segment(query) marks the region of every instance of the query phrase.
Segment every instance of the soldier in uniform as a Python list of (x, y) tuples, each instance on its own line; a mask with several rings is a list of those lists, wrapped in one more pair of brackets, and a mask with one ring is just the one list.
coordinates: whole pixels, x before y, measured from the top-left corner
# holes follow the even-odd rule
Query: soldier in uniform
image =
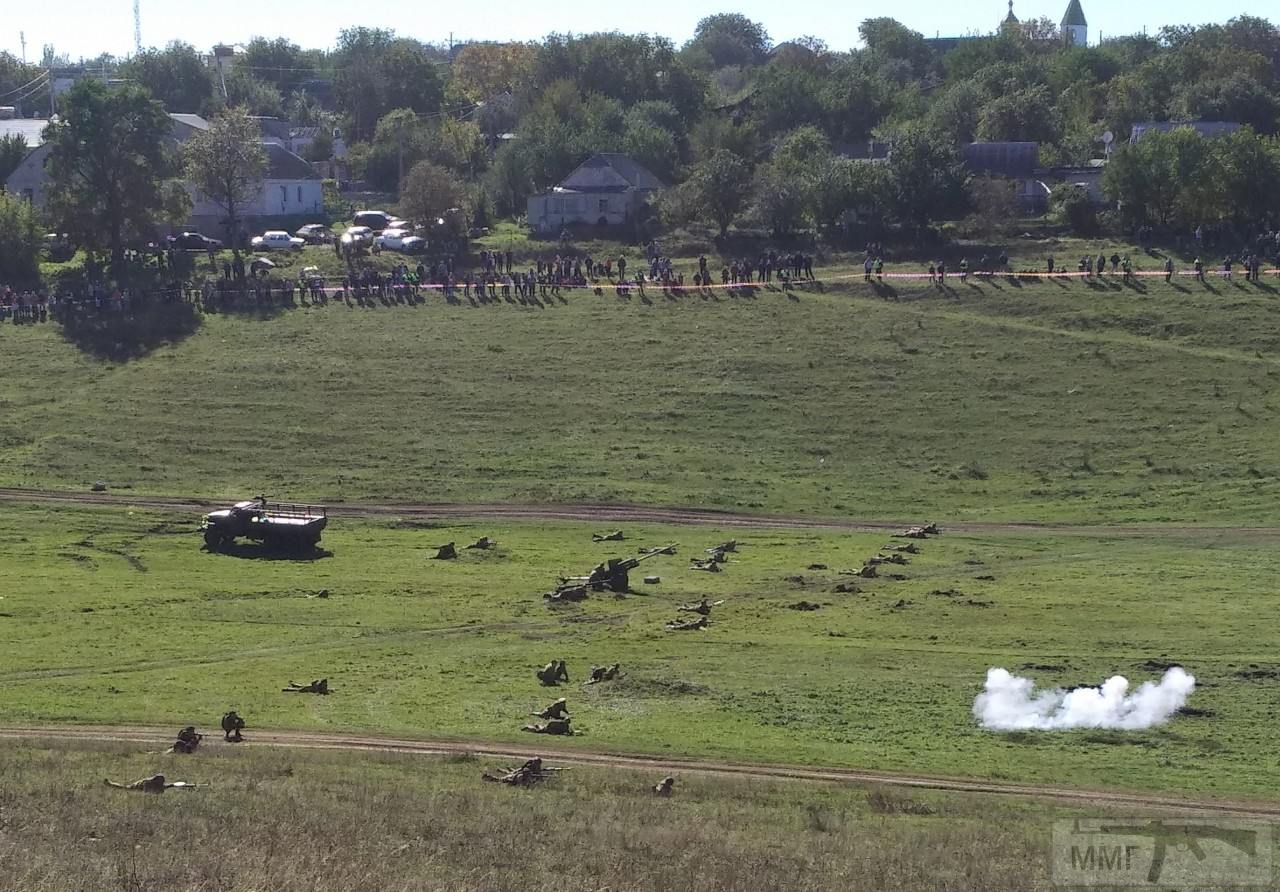
[(652, 788), (654, 795), (664, 798), (670, 797), (674, 783), (674, 777), (669, 776), (664, 778), (661, 782)]
[(546, 686), (555, 686), (561, 681), (568, 683), (570, 680), (567, 671), (565, 660), (554, 660), (549, 663), (541, 670), (536, 673), (539, 680)]
[(168, 786), (164, 774), (158, 774), (127, 784), (122, 784), (104, 779), (106, 785), (113, 788), (150, 793), (163, 793)]
[(222, 716), (221, 727), (224, 732), (224, 740), (228, 742), (242, 742), (243, 738), (241, 733), (245, 726), (245, 721), (234, 710)]
[(550, 705), (540, 712), (532, 713), (533, 716), (544, 719), (551, 719), (568, 718), (568, 713), (567, 702), (565, 698), (559, 698)]
[(551, 719), (542, 724), (534, 724), (523, 726), (522, 730), (533, 733), (568, 736), (572, 736), (576, 733), (570, 727), (571, 718), (567, 717)]
[(326, 695), (330, 693), (327, 678), (316, 680), (307, 685), (302, 685), (290, 681), (288, 687), (282, 690), (282, 692), (293, 693), (312, 693)]
[(187, 726), (178, 732), (177, 739), (167, 752), (189, 754), (194, 752), (202, 739), (202, 735), (196, 732), (195, 726)]

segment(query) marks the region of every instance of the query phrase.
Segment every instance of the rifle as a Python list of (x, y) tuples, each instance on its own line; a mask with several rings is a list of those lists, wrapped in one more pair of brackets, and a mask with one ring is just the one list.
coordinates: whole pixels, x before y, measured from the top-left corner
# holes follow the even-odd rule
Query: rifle
[(1163, 820), (1155, 819), (1144, 825), (1108, 825), (1100, 827), (1100, 832), (1151, 838), (1155, 844), (1152, 862), (1147, 875), (1148, 882), (1158, 883), (1169, 844), (1191, 851), (1198, 861), (1204, 861), (1207, 856), (1197, 841), (1204, 839), (1213, 839), (1223, 842), (1252, 857), (1256, 855), (1256, 831), (1185, 824), (1166, 824)]

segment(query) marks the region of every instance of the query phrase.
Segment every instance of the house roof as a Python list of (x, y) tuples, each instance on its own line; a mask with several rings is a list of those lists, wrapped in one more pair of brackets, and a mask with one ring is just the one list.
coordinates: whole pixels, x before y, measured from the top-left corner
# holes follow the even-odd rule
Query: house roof
[(1070, 1), (1061, 23), (1061, 27), (1076, 26), (1087, 26), (1087, 20), (1085, 19), (1080, 0), (1070, 0)]
[(263, 148), (267, 157), (267, 162), (265, 178), (273, 180), (312, 180), (320, 178), (310, 164), (302, 158), (275, 143), (264, 143)]
[(177, 122), (199, 130), (207, 130), (210, 126), (208, 121), (199, 115), (195, 114), (181, 113), (170, 113), (169, 117), (173, 120)]
[(28, 148), (35, 148), (43, 143), (43, 130), (50, 122), (46, 119), (30, 119), (14, 118), (0, 120), (0, 137), (16, 134), (24, 139)]
[(1183, 122), (1169, 121), (1161, 122), (1140, 122), (1132, 125), (1129, 143), (1137, 143), (1148, 131), (1167, 132), (1183, 128), (1191, 128), (1203, 137), (1212, 138), (1229, 134), (1242, 129), (1242, 124), (1235, 122), (1211, 121), (1187, 121)]
[(966, 144), (963, 152), (966, 165), (972, 172), (1011, 177), (1030, 177), (1038, 165), (1039, 149), (1037, 142), (986, 142)]
[(261, 116), (251, 116), (250, 118), (259, 128), (264, 138), (288, 139), (290, 135), (290, 124), (275, 117)]
[(1013, 0), (1009, 0), (1008, 5), (1008, 13), (1003, 22), (1005, 24), (1018, 24), (1019, 20), (1013, 12)]
[(664, 188), (665, 184), (646, 168), (628, 156), (620, 153), (598, 153), (591, 156), (560, 182), (559, 187), (568, 191), (600, 191), (613, 187), (653, 190)]

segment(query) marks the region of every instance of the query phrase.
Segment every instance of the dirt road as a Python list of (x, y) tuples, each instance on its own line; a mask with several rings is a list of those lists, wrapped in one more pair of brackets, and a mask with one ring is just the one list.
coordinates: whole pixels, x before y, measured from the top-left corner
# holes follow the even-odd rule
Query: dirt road
[[(934, 518), (892, 519), (862, 519), (738, 513), (711, 509), (587, 503), (567, 505), (504, 503), (342, 503), (329, 505), (330, 516), (435, 520), (459, 519), (580, 521), (600, 524), (641, 523), (747, 528), (838, 530), (861, 532), (891, 531)], [(1177, 536), (1215, 534), (1264, 538), (1280, 537), (1280, 527), (1254, 526), (1179, 525), (1088, 525), (1022, 522), (950, 521), (942, 518), (944, 529), (956, 532), (1112, 536)], [(233, 498), (180, 497), (0, 487), (0, 502), (43, 504), (103, 505), (195, 514), (226, 506)]]
[[(1180, 813), (1212, 814), (1280, 819), (1280, 802), (1190, 798), (1136, 792), (1081, 789), (1047, 785), (1023, 784), (851, 769), (710, 761), (616, 753), (592, 749), (587, 746), (548, 743), (534, 747), (482, 741), (418, 739), (280, 731), (274, 732), (252, 729), (242, 747), (276, 747), (433, 755), (468, 754), (496, 760), (524, 760), (538, 755), (552, 762), (642, 770), (654, 774), (698, 774), (912, 788), (966, 794), (1024, 797), (1089, 807), (1160, 809)], [(0, 740), (10, 740), (137, 743), (140, 747), (159, 748), (172, 741), (172, 729), (125, 727), (50, 726), (0, 728)], [(214, 735), (208, 735), (202, 747), (229, 747)]]

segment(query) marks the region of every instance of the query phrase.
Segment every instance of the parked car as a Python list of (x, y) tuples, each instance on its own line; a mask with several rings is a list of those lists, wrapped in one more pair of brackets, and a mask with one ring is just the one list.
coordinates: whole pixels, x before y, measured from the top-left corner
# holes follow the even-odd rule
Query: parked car
[(69, 236), (57, 233), (49, 233), (44, 236), (43, 245), (46, 256), (49, 261), (58, 263), (66, 262), (74, 256), (76, 249)]
[(353, 226), (367, 227), (377, 233), (392, 227), (393, 216), (383, 211), (360, 211), (353, 216)]
[(376, 237), (375, 241), (379, 248), (386, 250), (398, 251), (404, 253), (420, 253), (426, 250), (426, 243), (423, 238), (412, 235), (405, 229), (395, 228), (384, 230), (382, 234)]
[(374, 237), (373, 230), (366, 226), (350, 226), (343, 234), (340, 240), (344, 247), (349, 247), (355, 249), (367, 249), (372, 244)]
[(222, 241), (204, 235), (198, 232), (183, 232), (178, 234), (170, 236), (168, 240), (171, 246), (179, 250), (196, 250), (203, 251), (212, 250), (216, 251), (222, 248)]
[(335, 239), (335, 235), (329, 227), (322, 224), (308, 224), (303, 226), (295, 232), (295, 236), (302, 239), (308, 244), (330, 244)]
[(305, 244), (304, 239), (295, 237), (284, 231), (267, 231), (261, 236), (252, 238), (251, 246), (254, 251), (290, 250), (300, 251)]

